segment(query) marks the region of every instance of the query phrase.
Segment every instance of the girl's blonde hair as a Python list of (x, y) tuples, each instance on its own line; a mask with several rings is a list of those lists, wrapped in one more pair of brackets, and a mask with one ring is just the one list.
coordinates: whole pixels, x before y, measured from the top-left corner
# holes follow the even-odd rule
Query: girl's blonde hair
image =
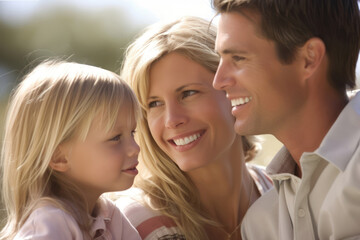
[(74, 138), (85, 139), (92, 121), (97, 114), (101, 114), (106, 130), (110, 131), (114, 125), (120, 108), (126, 106), (130, 113), (124, 119), (138, 118), (140, 111), (136, 97), (129, 86), (116, 74), (100, 68), (76, 63), (60, 61), (48, 61), (39, 65), (24, 78), (12, 95), (9, 106), (5, 126), (5, 133), (1, 159), (3, 171), (2, 188), (3, 200), (7, 210), (7, 223), (1, 232), (0, 239), (11, 239), (21, 227), (35, 208), (46, 201), (66, 211), (74, 217), (86, 234), (90, 227), (91, 219), (87, 211), (86, 202), (77, 187), (61, 173), (51, 169), (49, 165), (59, 145)]
[[(159, 23), (151, 26), (128, 47), (121, 73), (122, 78), (130, 83), (138, 98), (142, 109), (142, 117), (138, 126), (139, 130), (138, 139), (141, 150), (141, 157), (145, 167), (149, 172), (148, 176), (139, 175), (136, 181), (135, 185), (142, 189), (150, 201), (148, 204), (153, 208), (160, 211), (174, 220), (185, 236), (188, 240), (203, 239), (207, 239), (204, 226), (208, 224), (214, 225), (214, 222), (207, 218), (202, 210), (196, 188), (192, 182), (182, 170), (172, 161), (168, 155), (159, 148), (152, 136), (148, 127), (146, 110), (149, 87), (149, 73), (153, 64), (167, 54), (174, 52), (181, 54), (198, 63), (215, 74), (219, 63), (219, 58), (214, 49), (216, 34), (216, 29), (208, 21), (195, 17), (185, 17), (169, 23)], [(257, 150), (256, 144), (248, 138), (243, 137), (243, 147), (247, 160), (253, 159)]]

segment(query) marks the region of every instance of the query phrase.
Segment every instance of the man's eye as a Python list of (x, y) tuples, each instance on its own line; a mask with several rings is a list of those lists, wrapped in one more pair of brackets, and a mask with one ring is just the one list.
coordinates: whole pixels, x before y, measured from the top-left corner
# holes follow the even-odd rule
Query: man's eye
[(185, 98), (193, 95), (199, 92), (195, 90), (187, 90), (182, 93), (182, 98)]
[(237, 62), (240, 61), (244, 60), (245, 58), (241, 56), (234, 55), (233, 57), (232, 55), (232, 59)]
[(160, 101), (153, 101), (149, 103), (148, 106), (150, 108), (152, 108), (157, 107), (161, 105)]

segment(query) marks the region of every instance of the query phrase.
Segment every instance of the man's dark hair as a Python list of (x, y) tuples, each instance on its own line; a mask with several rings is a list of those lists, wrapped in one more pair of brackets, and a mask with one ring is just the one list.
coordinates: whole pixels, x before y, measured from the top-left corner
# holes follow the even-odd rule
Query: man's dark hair
[(311, 37), (318, 37), (323, 41), (326, 47), (326, 53), (329, 59), (328, 74), (328, 78), (332, 86), (341, 91), (347, 89), (345, 87), (354, 88), (356, 84), (356, 77), (355, 70), (359, 52), (360, 42), (360, 21), (358, 0), (212, 0), (212, 4), (217, 13), (235, 12), (242, 12), (243, 8), (260, 14), (261, 22), (259, 27), (262, 35), (266, 38), (275, 42), (277, 53), (281, 62), (285, 64), (292, 62), (298, 48), (303, 46)]

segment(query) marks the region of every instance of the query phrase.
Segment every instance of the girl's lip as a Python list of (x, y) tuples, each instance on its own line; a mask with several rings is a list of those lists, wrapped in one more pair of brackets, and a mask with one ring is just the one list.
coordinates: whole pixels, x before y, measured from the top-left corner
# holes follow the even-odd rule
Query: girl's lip
[(129, 169), (122, 171), (125, 173), (135, 176), (138, 174), (138, 170), (135, 168), (133, 169)]
[(121, 171), (133, 171), (135, 168), (135, 171), (138, 164), (138, 162), (137, 162), (131, 166), (130, 167), (123, 170)]

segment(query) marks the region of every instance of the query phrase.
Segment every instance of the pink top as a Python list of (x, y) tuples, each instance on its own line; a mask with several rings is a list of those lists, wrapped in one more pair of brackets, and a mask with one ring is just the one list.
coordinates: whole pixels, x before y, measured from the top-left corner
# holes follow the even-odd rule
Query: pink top
[[(83, 234), (74, 218), (64, 211), (49, 204), (50, 205), (42, 206), (34, 210), (14, 238), (16, 240), (30, 239), (35, 240), (81, 240), (86, 239)], [(127, 240), (137, 240), (141, 239), (135, 228), (130, 224), (128, 220), (110, 200), (101, 199), (98, 216), (94, 218), (92, 227), (90, 233), (91, 239), (102, 240), (109, 240), (114, 239), (118, 240), (122, 239)]]
[[(142, 190), (136, 188), (132, 188), (124, 192), (116, 202), (116, 205), (120, 208), (129, 219), (131, 223), (135, 226), (143, 240), (155, 240), (159, 239), (164, 240), (168, 239), (185, 240), (185, 237), (176, 224), (171, 218), (163, 215), (158, 211), (151, 209), (143, 204), (143, 194)], [(272, 188), (272, 182), (269, 177), (265, 173), (265, 168), (250, 164), (246, 164), (250, 174), (253, 178), (260, 193), (263, 194)], [(144, 201), (147, 201), (146, 197)]]

